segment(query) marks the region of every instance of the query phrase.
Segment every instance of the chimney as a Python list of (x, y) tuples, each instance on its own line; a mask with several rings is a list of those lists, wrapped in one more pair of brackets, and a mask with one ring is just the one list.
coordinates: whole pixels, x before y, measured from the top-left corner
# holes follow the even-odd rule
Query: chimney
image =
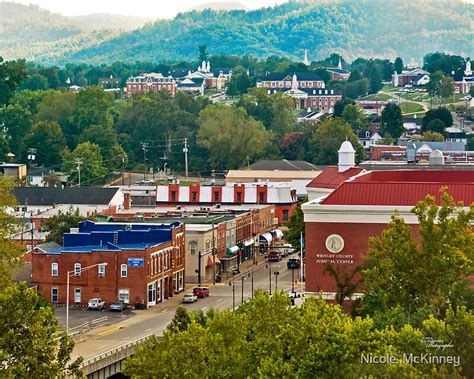
[(127, 192), (125, 193), (124, 194), (124, 210), (130, 210), (131, 208), (131, 194)]

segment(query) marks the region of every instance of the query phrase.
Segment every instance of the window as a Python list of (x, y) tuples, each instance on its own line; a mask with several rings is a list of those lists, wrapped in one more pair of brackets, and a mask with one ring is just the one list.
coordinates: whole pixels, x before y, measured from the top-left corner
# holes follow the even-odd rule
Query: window
[(58, 288), (52, 288), (51, 291), (51, 302), (56, 303), (58, 302)]
[(121, 264), (121, 277), (127, 277), (127, 264)]
[(105, 264), (99, 264), (98, 267), (98, 276), (101, 277), (105, 277), (105, 268), (106, 268)]
[(205, 243), (206, 249), (207, 250), (209, 250), (211, 246), (210, 247), (211, 243), (211, 242), (208, 238), (208, 241), (207, 239)]
[(171, 202), (175, 202), (176, 200), (176, 191), (171, 191)]
[(194, 191), (192, 193), (192, 201), (195, 202), (197, 201), (197, 193), (198, 192)]
[(264, 192), (260, 192), (259, 195), (259, 203), (261, 203), (265, 202), (265, 194)]
[(119, 300), (121, 300), (128, 304), (129, 302), (129, 289), (119, 289), (119, 293), (118, 294)]
[(214, 192), (214, 200), (215, 202), (219, 202), (219, 192)]
[(191, 241), (189, 244), (190, 253), (193, 255), (196, 254), (197, 246), (197, 242), (195, 241)]
[(51, 266), (51, 276), (58, 276), (58, 263), (52, 263)]
[(241, 203), (242, 201), (242, 194), (241, 192), (237, 192), (237, 203)]
[(76, 277), (81, 275), (81, 264), (79, 263), (75, 263), (74, 266), (74, 274)]
[(81, 289), (79, 288), (75, 288), (74, 293), (74, 302), (76, 303), (80, 303), (81, 301)]
[(284, 209), (282, 213), (283, 221), (288, 221), (288, 216), (289, 216), (288, 212), (289, 214), (288, 210)]

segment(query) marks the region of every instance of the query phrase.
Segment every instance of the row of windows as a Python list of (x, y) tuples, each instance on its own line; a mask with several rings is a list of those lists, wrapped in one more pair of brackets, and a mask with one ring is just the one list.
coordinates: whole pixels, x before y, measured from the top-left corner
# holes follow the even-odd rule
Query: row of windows
[[(178, 201), (177, 196), (177, 192), (175, 191), (171, 191), (170, 196), (171, 197), (170, 202), (174, 202)], [(220, 202), (220, 193), (219, 191), (215, 191), (214, 193), (213, 191), (213, 196), (214, 202)], [(242, 192), (238, 192), (236, 193), (237, 197), (236, 202), (241, 204), (243, 198), (243, 194)], [(261, 203), (265, 202), (265, 192), (259, 192), (259, 201), (257, 202)], [(197, 202), (197, 193), (196, 191), (192, 191), (190, 201), (195, 202)]]
[[(59, 275), (59, 264), (57, 263), (52, 263), (51, 266), (51, 276), (56, 277)], [(82, 268), (81, 263), (75, 263), (73, 272), (75, 277), (79, 277), (81, 276)], [(105, 277), (106, 269), (106, 265), (104, 264), (100, 264), (97, 266), (98, 270), (98, 276), (101, 277)], [(121, 277), (127, 277), (128, 274), (127, 269), (127, 264), (121, 264)]]
[[(125, 303), (129, 303), (129, 289), (119, 289), (118, 295), (119, 299), (119, 300), (123, 300)], [(52, 288), (51, 291), (51, 302), (53, 303), (57, 303), (59, 298), (59, 289), (57, 288)], [(77, 303), (81, 303), (81, 288), (75, 288), (74, 291), (74, 302)]]
[[(315, 87), (319, 87), (321, 86), (320, 82), (314, 81), (298, 81), (298, 86), (301, 87), (308, 87), (310, 88)], [(284, 87), (289, 88), (293, 85), (291, 81), (282, 82), (284, 81), (280, 81), (278, 82), (271, 82), (271, 87), (275, 88), (276, 87), (282, 88)]]

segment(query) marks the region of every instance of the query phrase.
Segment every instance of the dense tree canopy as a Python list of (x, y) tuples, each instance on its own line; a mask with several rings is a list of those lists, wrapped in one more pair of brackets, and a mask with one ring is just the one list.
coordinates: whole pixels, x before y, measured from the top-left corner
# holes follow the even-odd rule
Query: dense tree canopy
[(396, 138), (400, 137), (404, 131), (403, 124), (403, 119), (400, 107), (396, 104), (390, 102), (383, 110), (381, 115), (382, 127), (384, 131), (388, 133), (391, 137)]

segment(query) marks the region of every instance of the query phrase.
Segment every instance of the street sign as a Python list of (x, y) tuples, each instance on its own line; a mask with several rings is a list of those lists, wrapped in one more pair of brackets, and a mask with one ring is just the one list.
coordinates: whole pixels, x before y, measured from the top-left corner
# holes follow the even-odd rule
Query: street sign
[(128, 266), (133, 267), (143, 267), (144, 265), (144, 258), (128, 258)]

